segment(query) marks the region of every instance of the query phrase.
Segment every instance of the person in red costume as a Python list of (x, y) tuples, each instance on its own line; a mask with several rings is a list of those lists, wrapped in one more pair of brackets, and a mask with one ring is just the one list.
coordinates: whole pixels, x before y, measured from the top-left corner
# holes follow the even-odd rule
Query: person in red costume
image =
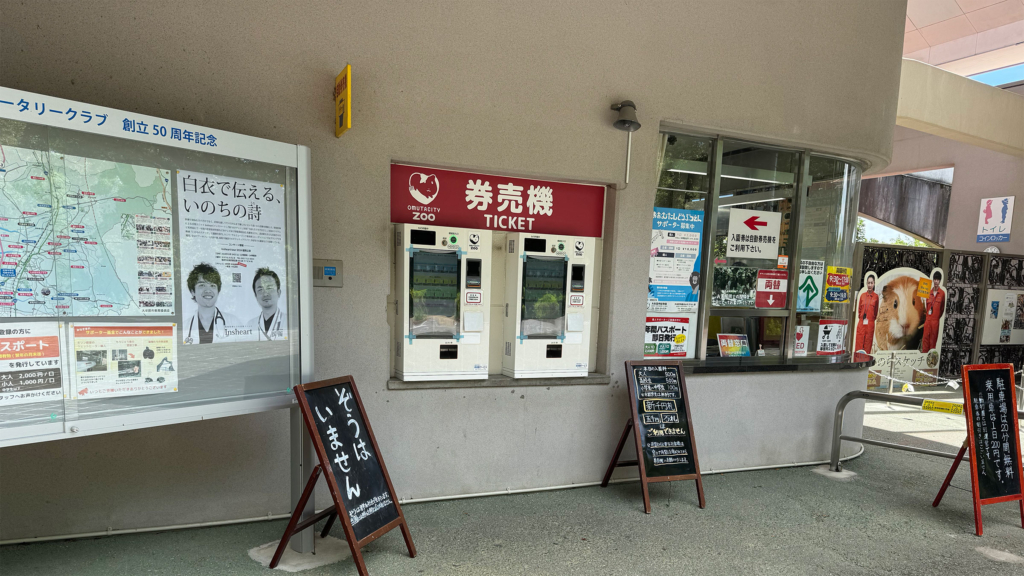
[(875, 327), (875, 322), (879, 307), (879, 297), (875, 290), (875, 273), (869, 273), (865, 279), (866, 290), (859, 298), (858, 305), (855, 350), (871, 354)]
[(927, 353), (934, 349), (936, 345), (939, 332), (939, 325), (944, 309), (946, 295), (945, 291), (941, 287), (942, 275), (941, 271), (934, 271), (932, 287), (927, 298), (926, 309), (926, 318), (924, 323), (921, 350), (922, 353)]

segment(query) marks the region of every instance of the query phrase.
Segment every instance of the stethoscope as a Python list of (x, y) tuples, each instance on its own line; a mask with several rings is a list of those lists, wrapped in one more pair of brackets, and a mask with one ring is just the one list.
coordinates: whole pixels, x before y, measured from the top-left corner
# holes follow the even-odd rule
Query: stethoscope
[[(273, 340), (273, 339), (264, 327), (263, 318), (262, 313), (257, 321), (258, 325), (258, 329), (262, 337), (265, 337), (266, 340)], [(281, 320), (281, 313), (280, 309), (275, 315), (272, 323), (270, 332), (278, 332), (282, 329), (280, 328)]]
[[(193, 317), (190, 321), (188, 335), (186, 338), (187, 343), (191, 344), (193, 342), (192, 335), (193, 328), (198, 318), (198, 310), (193, 316)], [(210, 330), (215, 330), (218, 319), (226, 329), (226, 320), (218, 308), (217, 307), (213, 324)]]

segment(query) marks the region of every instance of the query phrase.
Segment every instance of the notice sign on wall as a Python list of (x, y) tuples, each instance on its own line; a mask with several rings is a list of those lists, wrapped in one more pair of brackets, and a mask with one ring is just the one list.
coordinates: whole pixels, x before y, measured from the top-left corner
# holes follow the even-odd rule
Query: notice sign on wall
[(393, 223), (438, 225), (480, 229), (590, 237), (602, 237), (605, 187), (447, 170), (399, 164), (391, 164), (391, 219)]
[(1007, 197), (987, 198), (981, 200), (977, 232), (977, 242), (1008, 242), (1010, 238), (1014, 200), (1013, 196)]
[(73, 328), (75, 377), (74, 396), (79, 399), (177, 392), (176, 324), (75, 324)]
[(0, 327), (0, 406), (63, 399), (63, 385), (60, 354), (59, 323), (55, 322), (37, 323), (8, 323)]
[(758, 308), (785, 308), (787, 299), (788, 281), (788, 272), (783, 270), (758, 270), (755, 298), (755, 306)]
[(779, 253), (779, 239), (782, 214), (777, 212), (770, 212), (747, 210), (732, 208), (730, 211), (727, 244), (727, 257), (777, 260)]
[(693, 340), (690, 336), (690, 330), (695, 321), (695, 315), (679, 317), (661, 317), (647, 316), (646, 322), (644, 354), (645, 358), (691, 358), (693, 354)]

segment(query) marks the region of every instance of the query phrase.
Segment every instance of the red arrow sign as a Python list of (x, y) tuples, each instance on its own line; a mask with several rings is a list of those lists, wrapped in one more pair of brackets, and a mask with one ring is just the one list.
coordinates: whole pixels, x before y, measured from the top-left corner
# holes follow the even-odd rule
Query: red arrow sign
[(743, 222), (748, 228), (752, 230), (757, 231), (759, 227), (763, 227), (769, 224), (765, 221), (761, 220), (756, 216), (752, 216)]

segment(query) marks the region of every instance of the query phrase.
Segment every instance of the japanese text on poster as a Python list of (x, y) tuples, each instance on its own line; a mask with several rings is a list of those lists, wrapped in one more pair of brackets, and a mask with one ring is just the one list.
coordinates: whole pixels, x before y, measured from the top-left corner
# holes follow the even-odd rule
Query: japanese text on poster
[(699, 305), (700, 251), (703, 227), (703, 215), (701, 211), (666, 208), (655, 208), (652, 227), (648, 290), (648, 311), (656, 313), (695, 313)]
[(847, 320), (820, 320), (818, 329), (817, 355), (840, 355), (846, 352), (845, 346), (846, 338)]
[(849, 301), (850, 295), (850, 282), (851, 269), (847, 267), (843, 267), (829, 266), (826, 278), (826, 284), (825, 301), (831, 303), (844, 303)]
[(37, 323), (9, 323), (0, 327), (0, 406), (62, 399), (64, 388), (60, 352), (59, 323), (55, 322)]
[(186, 344), (204, 344), (238, 341), (287, 340), (288, 326), (287, 320), (285, 218), (285, 186), (278, 184), (178, 170), (177, 176), (180, 222), (181, 284), (183, 307), (182, 341)]
[(695, 314), (682, 317), (661, 317), (647, 316), (646, 322), (644, 354), (645, 358), (693, 358), (693, 339), (690, 332), (695, 323)]
[(977, 233), (977, 242), (1008, 242), (1010, 238), (1013, 212), (1014, 196), (982, 199), (979, 214)]
[(779, 240), (782, 214), (778, 212), (770, 212), (747, 210), (730, 208), (727, 244), (727, 257), (777, 260), (779, 253)]
[(799, 279), (797, 286), (797, 312), (817, 312), (821, 310), (821, 304), (825, 266), (824, 260), (801, 260), (800, 264)]
[(80, 399), (177, 392), (176, 324), (76, 324), (72, 326), (73, 338), (75, 377), (74, 396)]

